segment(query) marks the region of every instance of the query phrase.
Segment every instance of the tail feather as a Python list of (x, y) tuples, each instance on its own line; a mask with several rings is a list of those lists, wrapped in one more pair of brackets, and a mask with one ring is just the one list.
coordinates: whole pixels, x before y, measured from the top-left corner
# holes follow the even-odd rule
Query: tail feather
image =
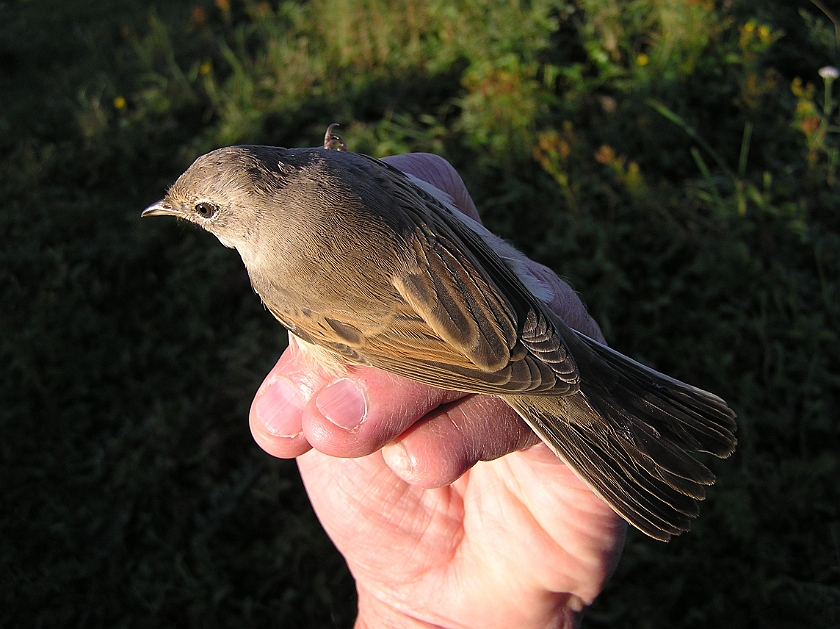
[(652, 370), (581, 335), (573, 341), (571, 349), (581, 374), (580, 391), (566, 396), (527, 395), (505, 397), (506, 401), (517, 411), (549, 447), (626, 520), (650, 536), (664, 541), (689, 529), (690, 520), (699, 514), (698, 501), (705, 498), (705, 487), (714, 483), (714, 475), (687, 451), (705, 451), (724, 458), (732, 453), (736, 443), (733, 433), (735, 429), (734, 414), (720, 398)]
[[(647, 414), (668, 433), (689, 449), (708, 453), (725, 458), (734, 452), (736, 441), (732, 434), (736, 428), (734, 413), (720, 397), (655, 371), (581, 334), (577, 334), (578, 339), (598, 360), (600, 369), (597, 386), (614, 390), (617, 399)], [(576, 352), (576, 359), (581, 353), (585, 356), (586, 352)]]
[(696, 504), (681, 493), (657, 484), (653, 478), (646, 474), (635, 474), (615, 451), (607, 451), (597, 446), (592, 434), (579, 425), (558, 421), (553, 417), (544, 415), (532, 407), (519, 405), (525, 398), (515, 400), (514, 406), (549, 447), (563, 460), (599, 495), (620, 515), (634, 526), (650, 536), (663, 541), (688, 529), (689, 518), (696, 512)]

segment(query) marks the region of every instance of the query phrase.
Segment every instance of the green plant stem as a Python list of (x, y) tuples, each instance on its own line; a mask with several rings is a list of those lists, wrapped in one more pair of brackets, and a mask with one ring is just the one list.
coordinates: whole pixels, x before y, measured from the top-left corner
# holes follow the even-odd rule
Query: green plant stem
[(667, 119), (674, 123), (685, 131), (687, 135), (698, 143), (713, 159), (719, 168), (733, 179), (736, 179), (735, 175), (715, 150), (698, 134), (694, 128), (690, 125), (681, 117), (670, 109), (665, 105), (653, 99), (648, 99), (646, 103)]
[(739, 179), (743, 179), (746, 173), (752, 132), (753, 126), (751, 121), (746, 121), (744, 127), (740, 152), (739, 156), (738, 177)]

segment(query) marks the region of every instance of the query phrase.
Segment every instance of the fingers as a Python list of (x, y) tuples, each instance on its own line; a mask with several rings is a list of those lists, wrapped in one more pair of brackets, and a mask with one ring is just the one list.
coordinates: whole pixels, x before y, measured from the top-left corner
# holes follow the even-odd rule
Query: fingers
[(451, 484), (479, 461), (491, 461), (514, 451), (531, 447), (540, 441), (507, 404), (495, 396), (471, 395), (454, 403), (443, 406), (430, 413), (398, 438), (384, 447), (382, 453), (385, 461), (395, 474), (410, 484), (426, 488), (440, 487)]
[(251, 429), (256, 442), (268, 453), (281, 458), (297, 457), (312, 448), (335, 457), (361, 457), (382, 449), (386, 463), (403, 480), (424, 487), (440, 487), (455, 481), (478, 461), (496, 459), (512, 451), (538, 444), (538, 439), (507, 404), (495, 397), (472, 395), (430, 387), (371, 368), (353, 367), (337, 377), (312, 364), (301, 345), (293, 341), (258, 391), (251, 409)]
[(249, 422), (252, 434), (258, 445), (268, 453), (279, 458), (295, 458), (312, 448), (303, 434), (302, 421), (302, 411), (315, 392), (321, 389), (329, 383), (332, 377), (323, 370), (314, 368), (304, 359), (294, 337), (291, 334), (289, 346), (275, 366), (269, 373), (256, 394), (250, 410)]
[(250, 415), (250, 426), (255, 440), (268, 453), (281, 458), (297, 457), (313, 447), (326, 454), (341, 457), (358, 457), (374, 452), (397, 437), (426, 414), (442, 405), (464, 397), (464, 393), (434, 388), (384, 372), (368, 368), (352, 367), (337, 376), (318, 366), (306, 353), (306, 346), (290, 335), (290, 346), (269, 374), (255, 396)]
[(302, 422), (303, 434), (313, 447), (326, 454), (339, 457), (359, 457), (373, 453), (395, 439), (422, 418), (439, 407), (464, 397), (464, 393), (434, 388), (372, 368), (354, 367), (316, 393), (303, 409)]

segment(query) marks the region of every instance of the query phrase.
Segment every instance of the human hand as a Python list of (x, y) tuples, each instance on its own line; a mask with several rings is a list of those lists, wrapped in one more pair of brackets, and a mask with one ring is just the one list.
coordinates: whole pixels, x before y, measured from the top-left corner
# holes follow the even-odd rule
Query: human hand
[[(371, 368), (351, 367), (338, 378), (320, 368), (293, 342), (258, 390), (251, 412), (251, 428), (258, 445), (274, 456), (297, 459), (307, 491), (320, 520), (346, 559), (357, 583), (360, 609), (356, 627), (575, 627), (582, 609), (595, 599), (619, 558), (626, 528), (622, 520), (545, 447), (509, 406), (497, 398), (436, 389)], [(448, 192), (462, 211), (477, 219), (475, 208), (458, 175), (446, 161), (431, 155), (411, 154), (387, 159), (391, 164)], [(555, 292), (550, 305), (567, 324), (600, 341), (604, 338), (573, 291), (546, 268), (529, 261), (529, 270)]]

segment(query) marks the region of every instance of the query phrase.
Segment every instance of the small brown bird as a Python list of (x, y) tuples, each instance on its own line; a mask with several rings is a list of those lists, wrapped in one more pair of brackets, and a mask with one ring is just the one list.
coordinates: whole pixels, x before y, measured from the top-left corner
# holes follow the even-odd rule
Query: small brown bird
[(484, 227), (457, 211), (445, 193), (374, 158), (342, 150), (344, 143), (329, 128), (324, 148), (289, 149), (264, 146), (241, 146), (218, 149), (198, 158), (170, 189), (164, 199), (146, 209), (142, 216), (171, 215), (194, 222), (240, 252), (254, 288), (273, 315), (328, 368), (350, 363), (376, 367), (432, 386), (499, 397), (512, 407), (547, 445), (623, 518), (659, 541), (687, 530), (715, 476), (687, 452), (702, 451), (724, 458), (734, 451), (735, 414), (716, 396), (656, 372), (569, 328), (543, 301), (546, 288), (524, 270), (521, 254), (494, 239)]

